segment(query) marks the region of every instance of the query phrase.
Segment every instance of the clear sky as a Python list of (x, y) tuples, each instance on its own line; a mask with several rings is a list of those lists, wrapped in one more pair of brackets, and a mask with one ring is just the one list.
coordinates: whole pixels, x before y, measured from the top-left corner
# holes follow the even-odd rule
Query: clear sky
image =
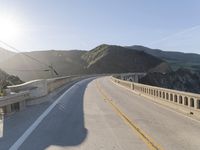
[(0, 23), (5, 22), (3, 26), (0, 25), (0, 39), (23, 51), (45, 50), (52, 49), (78, 49), (89, 50), (102, 43), (113, 44), (125, 46), (132, 45), (141, 45), (148, 46), (152, 48), (159, 48), (165, 50), (174, 50), (186, 52), (193, 52), (200, 53), (200, 0), (0, 0)]

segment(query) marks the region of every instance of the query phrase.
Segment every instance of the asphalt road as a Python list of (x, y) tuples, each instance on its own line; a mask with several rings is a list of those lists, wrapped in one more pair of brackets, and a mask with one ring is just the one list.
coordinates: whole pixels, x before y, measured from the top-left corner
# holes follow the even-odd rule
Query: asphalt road
[[(7, 149), (34, 150), (52, 149), (58, 150), (62, 149), (83, 150), (145, 150), (152, 149), (153, 146), (146, 141), (148, 140), (162, 149), (169, 150), (196, 150), (200, 149), (200, 122), (192, 120), (180, 114), (174, 112), (145, 98), (140, 97), (132, 92), (118, 86), (111, 82), (109, 76), (96, 79), (88, 79), (80, 81), (71, 87), (61, 96), (51, 103), (36, 106), (17, 113), (10, 117), (5, 118), (4, 125), (4, 131), (3, 135), (0, 139), (0, 149)], [(137, 126), (137, 130), (133, 128)], [(147, 138), (145, 142), (145, 137)]]

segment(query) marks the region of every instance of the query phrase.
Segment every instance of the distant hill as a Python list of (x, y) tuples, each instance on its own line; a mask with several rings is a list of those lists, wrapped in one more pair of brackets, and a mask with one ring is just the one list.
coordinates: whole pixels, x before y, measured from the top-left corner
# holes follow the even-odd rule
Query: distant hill
[(168, 51), (163, 51), (159, 49), (153, 49), (142, 46), (136, 45), (134, 46), (130, 46), (126, 47), (135, 50), (143, 51), (147, 53), (162, 59), (166, 61), (171, 64), (171, 67), (175, 70), (180, 69), (178, 68), (183, 68), (195, 70), (200, 70), (200, 56), (199, 54), (189, 53), (176, 52)]
[(0, 47), (0, 62), (4, 61), (9, 58), (15, 55), (17, 53), (12, 52)]
[(15, 55), (12, 57), (0, 63), (0, 68), (4, 69), (7, 72), (19, 76), (22, 80), (26, 81), (38, 78), (50, 78), (51, 74), (48, 70), (49, 68), (43, 64), (52, 65), (59, 74), (59, 76), (67, 75), (82, 74), (108, 73), (115, 73), (138, 72), (145, 72), (165, 62), (161, 59), (143, 52), (126, 48), (120, 46), (108, 45), (103, 44), (89, 51), (72, 50), (70, 51), (57, 51), (53, 50), (47, 51), (41, 51), (29, 52), (23, 53), (34, 58), (44, 63), (41, 63), (37, 62), (27, 57), (20, 53)]
[[(12, 57), (1, 63), (0, 64), (0, 68), (4, 69), (6, 72), (19, 76), (22, 80), (26, 81), (34, 79), (43, 78), (51, 78), (52, 76), (50, 71), (48, 71), (49, 68), (45, 64), (53, 66), (59, 74), (61, 76), (66, 75), (79, 74), (83, 72), (83, 67), (81, 66), (85, 63), (84, 62), (81, 58), (82, 54), (86, 53), (84, 52), (86, 51), (80, 51), (76, 50), (70, 51), (59, 51), (52, 50), (48, 51), (43, 51), (25, 52), (24, 55), (20, 53), (17, 54)], [(38, 60), (43, 63), (40, 63), (36, 61), (35, 61), (26, 56), (25, 55), (32, 56), (30, 57), (35, 58)]]

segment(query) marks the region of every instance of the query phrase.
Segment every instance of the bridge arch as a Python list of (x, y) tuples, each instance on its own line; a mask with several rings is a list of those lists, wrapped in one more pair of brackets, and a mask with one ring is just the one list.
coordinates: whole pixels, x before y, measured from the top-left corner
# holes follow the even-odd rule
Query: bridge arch
[(158, 90), (156, 90), (156, 95), (158, 98), (159, 93), (158, 95)]
[(188, 97), (185, 96), (184, 99), (184, 105), (188, 106)]
[(165, 93), (164, 90), (162, 94), (164, 94), (162, 96), (164, 100), (165, 98)]
[(173, 101), (173, 94), (171, 92), (170, 97), (170, 101)]
[(197, 109), (200, 109), (200, 99), (197, 99), (196, 101), (196, 105)]
[(179, 104), (182, 104), (183, 103), (183, 99), (181, 95), (179, 97)]
[(194, 107), (194, 98), (190, 98), (190, 107)]
[(178, 100), (176, 93), (174, 96), (174, 102), (177, 102), (177, 98)]
[(166, 93), (166, 99), (169, 100), (169, 93)]
[(162, 92), (160, 90), (159, 92), (159, 96), (161, 99), (162, 95)]

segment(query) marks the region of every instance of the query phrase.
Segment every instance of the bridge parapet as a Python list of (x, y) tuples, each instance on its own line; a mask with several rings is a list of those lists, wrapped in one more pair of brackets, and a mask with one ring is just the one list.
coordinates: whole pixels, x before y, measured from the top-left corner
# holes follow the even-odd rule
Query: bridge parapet
[(122, 80), (115, 77), (111, 77), (112, 81), (123, 86), (136, 92), (147, 97), (154, 99), (162, 100), (168, 102), (172, 104), (175, 104), (185, 108), (189, 110), (187, 111), (190, 111), (190, 113), (196, 111), (199, 113), (200, 113), (200, 94), (198, 94), (174, 90), (147, 85), (133, 82), (127, 81)]
[(140, 78), (144, 77), (146, 74), (147, 73), (123, 73), (125, 74), (116, 75), (117, 78), (128, 81), (135, 82), (137, 83), (138, 82)]
[(48, 94), (47, 87), (47, 80), (45, 79), (37, 79), (39, 80), (35, 80), (27, 82), (23, 84), (11, 86), (8, 86), (8, 90), (9, 88), (11, 92), (17, 93), (25, 91), (28, 91), (30, 96), (29, 99), (32, 99), (44, 96)]
[(28, 91), (24, 91), (22, 92), (16, 93), (3, 97), (0, 98), (0, 103), (1, 113), (11, 113), (11, 112), (16, 110), (17, 109), (22, 109), (20, 110), (24, 109), (26, 104), (25, 105), (25, 100), (29, 99), (30, 97), (30, 93)]
[[(69, 76), (61, 77), (57, 78), (47, 79), (47, 92), (49, 93), (62, 86), (69, 82), (80, 79), (81, 77), (82, 76), (77, 76), (73, 75), (75, 76)], [(85, 75), (84, 77), (86, 77)]]
[(13, 94), (8, 94), (7, 96), (1, 97), (0, 98), (0, 105), (1, 113), (3, 110), (3, 113), (9, 113), (18, 110), (24, 109), (26, 105), (30, 105), (37, 104), (43, 102), (43, 100), (37, 99), (47, 95), (57, 89), (65, 85), (70, 82), (83, 78), (89, 77), (91, 76), (80, 76), (76, 75), (78, 76), (68, 76), (55, 78), (47, 79), (40, 79), (27, 82), (23, 84), (11, 86), (8, 86), (9, 91)]

